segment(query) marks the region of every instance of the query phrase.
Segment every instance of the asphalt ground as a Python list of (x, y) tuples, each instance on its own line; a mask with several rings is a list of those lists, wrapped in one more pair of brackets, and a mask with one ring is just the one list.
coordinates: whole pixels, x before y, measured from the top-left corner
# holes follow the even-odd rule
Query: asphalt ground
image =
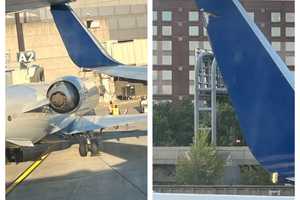
[[(106, 131), (104, 135), (119, 139), (99, 140), (102, 152), (97, 156), (80, 157), (78, 151), (78, 143), (59, 151), (55, 151), (50, 154), (47, 159), (7, 196), (7, 200), (20, 199), (28, 199), (32, 200), (39, 199), (47, 200), (54, 199), (92, 199), (111, 200), (120, 199), (124, 200), (147, 199), (147, 132), (146, 123), (141, 123), (137, 124), (131, 124), (127, 126), (122, 126), (118, 129), (110, 129)], [(32, 164), (32, 161), (17, 164), (11, 163), (6, 165), (6, 184), (10, 183), (23, 171)], [(136, 105), (133, 103), (128, 106), (129, 114), (136, 113)], [(107, 110), (103, 105), (96, 108), (97, 113), (105, 114)], [(124, 108), (125, 104), (119, 108)]]

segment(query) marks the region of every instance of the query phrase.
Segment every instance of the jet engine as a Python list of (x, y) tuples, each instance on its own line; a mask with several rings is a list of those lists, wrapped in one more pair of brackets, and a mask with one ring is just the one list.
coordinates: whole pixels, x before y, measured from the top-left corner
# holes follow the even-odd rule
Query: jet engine
[(50, 103), (50, 106), (55, 112), (63, 114), (66, 113), (71, 113), (75, 112), (79, 114), (85, 114), (94, 109), (96, 105), (98, 98), (98, 90), (94, 82), (89, 81), (81, 79), (77, 77), (71, 76), (67, 76), (60, 78), (52, 83), (49, 87), (47, 93), (47, 97)]

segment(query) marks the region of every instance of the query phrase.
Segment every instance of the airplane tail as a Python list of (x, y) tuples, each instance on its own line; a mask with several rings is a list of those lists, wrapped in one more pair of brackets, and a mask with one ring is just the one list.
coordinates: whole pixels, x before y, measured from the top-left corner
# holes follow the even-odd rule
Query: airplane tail
[(286, 65), (274, 50), (263, 34), (251, 19), (248, 17), (246, 12), (238, 0), (195, 0), (198, 6), (208, 16), (206, 25), (212, 48), (229, 92), (229, 94), (236, 112), (247, 143), (255, 157), (262, 165), (266, 169), (271, 172), (277, 172), (284, 177), (294, 177), (294, 79)]
[(96, 39), (87, 29), (80, 21), (70, 6), (65, 4), (51, 5), (51, 12), (53, 16), (56, 25), (66, 48), (69, 55), (73, 62), (78, 66), (82, 68), (94, 68), (104, 66), (113, 66), (120, 65), (120, 63), (107, 54), (107, 53), (100, 43), (98, 43)]

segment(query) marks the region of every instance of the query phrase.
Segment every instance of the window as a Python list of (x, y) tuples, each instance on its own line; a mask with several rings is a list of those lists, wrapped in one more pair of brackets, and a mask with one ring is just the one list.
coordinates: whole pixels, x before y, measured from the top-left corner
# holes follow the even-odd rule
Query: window
[(200, 44), (199, 46), (200, 42), (198, 41), (189, 41), (189, 51), (193, 51), (197, 48), (199, 48)]
[(157, 26), (153, 26), (153, 36), (156, 36), (157, 34)]
[(210, 41), (205, 41), (203, 42), (204, 46), (203, 45), (204, 49), (209, 50), (211, 50), (211, 46), (209, 42)]
[(153, 11), (153, 21), (157, 21), (157, 11)]
[(195, 56), (194, 55), (190, 55), (189, 58), (189, 65), (195, 65)]
[(153, 50), (157, 50), (157, 41), (153, 40)]
[(279, 27), (272, 27), (271, 30), (271, 36), (273, 37), (277, 37), (281, 36), (281, 28)]
[(190, 11), (189, 14), (189, 21), (198, 21), (199, 19), (199, 12), (197, 11)]
[(157, 85), (153, 85), (153, 94), (158, 94), (158, 86)]
[(190, 84), (189, 87), (189, 93), (190, 95), (194, 95), (195, 91), (194, 86), (194, 84)]
[(271, 15), (271, 21), (274, 22), (280, 22), (281, 20), (281, 13), (279, 12), (272, 12)]
[(294, 37), (294, 27), (286, 27), (286, 36), (289, 37)]
[(157, 70), (153, 70), (152, 75), (154, 81), (157, 80)]
[(247, 13), (249, 18), (254, 21), (255, 16), (254, 12), (249, 12)]
[(171, 36), (172, 34), (172, 27), (170, 26), (162, 26), (162, 35), (165, 36)]
[(172, 63), (172, 56), (168, 55), (163, 55), (162, 58), (162, 64), (165, 65), (171, 65)]
[(294, 13), (290, 12), (288, 12), (285, 14), (286, 20), (286, 22), (294, 22), (294, 17), (295, 19)]
[(172, 41), (162, 41), (162, 50), (169, 51), (173, 50), (172, 49)]
[(281, 51), (281, 42), (272, 42), (272, 47), (273, 47), (275, 51)]
[(294, 51), (294, 42), (286, 42), (285, 45), (285, 50), (288, 51)]
[(153, 57), (153, 65), (157, 65), (158, 64), (157, 60), (157, 56), (153, 55), (152, 59)]
[(197, 26), (190, 26), (189, 29), (189, 36), (199, 36), (199, 27)]
[(172, 71), (168, 70), (164, 70), (160, 71), (162, 72), (162, 80), (172, 80)]
[(170, 11), (162, 11), (162, 21), (172, 21), (172, 12)]
[(163, 85), (162, 88), (162, 94), (169, 95), (173, 94), (172, 93), (172, 85)]
[(190, 71), (189, 72), (189, 80), (194, 80), (195, 78), (195, 72), (196, 71), (192, 70)]
[(294, 65), (294, 56), (286, 56), (286, 64), (289, 65)]

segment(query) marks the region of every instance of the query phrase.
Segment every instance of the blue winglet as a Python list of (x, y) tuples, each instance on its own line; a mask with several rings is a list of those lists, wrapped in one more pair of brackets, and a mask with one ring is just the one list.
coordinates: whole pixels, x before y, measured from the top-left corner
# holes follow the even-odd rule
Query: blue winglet
[(53, 16), (56, 25), (66, 48), (70, 57), (74, 63), (78, 66), (82, 68), (92, 68), (104, 66), (111, 66), (120, 65), (120, 63), (115, 60), (108, 55), (104, 49), (87, 29), (80, 21), (74, 12), (71, 7), (65, 4), (60, 4), (56, 5), (51, 5), (51, 12)]
[(262, 165), (266, 169), (271, 172), (277, 172), (283, 177), (294, 177), (294, 84), (294, 80), (292, 75), (286, 65), (274, 50), (263, 34), (251, 19), (248, 17), (246, 12), (238, 0), (195, 0), (199, 8), (208, 14), (207, 29), (212, 48), (216, 58), (226, 85), (235, 110), (237, 114), (245, 139), (253, 154)]

